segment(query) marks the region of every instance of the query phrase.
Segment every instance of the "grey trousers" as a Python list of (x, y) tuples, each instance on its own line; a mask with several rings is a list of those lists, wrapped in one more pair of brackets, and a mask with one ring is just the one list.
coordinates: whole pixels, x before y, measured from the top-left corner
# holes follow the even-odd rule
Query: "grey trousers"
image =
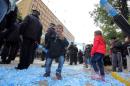
[(121, 52), (116, 52), (118, 53), (112, 53), (112, 69), (115, 73), (116, 72), (116, 68), (118, 68), (118, 72), (122, 72), (122, 57)]

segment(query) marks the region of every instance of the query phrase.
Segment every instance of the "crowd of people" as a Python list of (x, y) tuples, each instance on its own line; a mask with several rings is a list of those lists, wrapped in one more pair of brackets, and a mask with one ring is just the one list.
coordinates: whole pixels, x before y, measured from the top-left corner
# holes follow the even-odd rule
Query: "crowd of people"
[[(130, 54), (128, 53), (127, 52), (127, 47), (129, 46), (130, 42), (128, 39), (124, 44), (114, 37), (110, 40), (110, 55), (106, 58), (105, 59), (106, 49), (106, 43), (101, 31), (99, 30), (95, 31), (94, 34), (94, 39), (93, 44), (87, 44), (84, 50), (79, 50), (74, 42), (69, 43), (64, 35), (64, 28), (63, 26), (59, 24), (55, 25), (54, 23), (50, 23), (45, 35), (45, 42), (44, 44), (40, 46), (41, 42), (40, 44), (42, 33), (42, 25), (39, 18), (40, 12), (34, 9), (31, 14), (28, 15), (22, 20), (18, 18), (18, 9), (16, 5), (16, 0), (0, 0), (0, 48), (1, 64), (10, 64), (13, 59), (14, 61), (16, 57), (18, 52), (20, 52), (20, 54), (19, 58), (20, 58), (18, 66), (14, 68), (19, 70), (26, 69), (33, 63), (35, 57), (36, 51), (37, 48), (41, 47), (42, 49), (42, 55), (44, 52), (44, 56), (45, 64), (43, 65), (45, 68), (45, 72), (44, 77), (49, 77), (51, 72), (51, 67), (53, 59), (55, 59), (58, 64), (58, 66), (56, 70), (56, 76), (58, 79), (62, 79), (62, 75), (61, 75), (64, 62), (67, 61), (69, 62), (69, 65), (73, 65), (73, 62), (76, 66), (79, 62), (79, 64), (84, 64), (87, 68), (90, 66), (94, 68), (95, 74), (92, 78), (93, 79), (99, 79), (104, 80), (105, 76), (104, 67), (104, 63), (105, 65), (108, 61), (108, 64), (112, 64), (112, 71), (116, 71), (121, 72), (123, 71), (123, 65), (125, 69), (126, 67), (127, 69), (127, 61), (126, 56)], [(104, 60), (107, 59), (109, 60)]]

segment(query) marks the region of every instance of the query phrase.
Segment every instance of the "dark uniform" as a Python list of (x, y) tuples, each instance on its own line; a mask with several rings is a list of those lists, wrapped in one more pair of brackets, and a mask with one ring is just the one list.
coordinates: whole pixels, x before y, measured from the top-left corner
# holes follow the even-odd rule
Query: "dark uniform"
[[(40, 40), (42, 33), (42, 24), (40, 23), (38, 15), (41, 15), (37, 13), (38, 11), (35, 10), (35, 11), (33, 11), (33, 14), (31, 14), (26, 17), (21, 25), (21, 28), (20, 28), (22, 36), (23, 36), (23, 41), (21, 46), (20, 59), (20, 63), (18, 65), (17, 69), (24, 69), (28, 68), (32, 61), (33, 58), (34, 60), (34, 54), (33, 54), (36, 48), (36, 43), (39, 43), (40, 41)], [(34, 12), (36, 12), (35, 15)]]
[(74, 45), (70, 45), (70, 47), (68, 48), (70, 52), (70, 65), (74, 64), (72, 63), (74, 62), (76, 66), (77, 64), (77, 58), (78, 48)]
[[(4, 27), (7, 29), (3, 29), (6, 31), (1, 32), (1, 39), (4, 40), (4, 45), (1, 55), (2, 63), (10, 63), (12, 56), (14, 59), (17, 53), (17, 49), (16, 48), (18, 44), (19, 40), (18, 41), (19, 38), (18, 25), (19, 27), (18, 22), (16, 25), (17, 14), (18, 10), (16, 6), (14, 11), (10, 11), (10, 13), (9, 14), (5, 16), (5, 22), (6, 20), (5, 25)], [(8, 60), (7, 58), (8, 56)]]

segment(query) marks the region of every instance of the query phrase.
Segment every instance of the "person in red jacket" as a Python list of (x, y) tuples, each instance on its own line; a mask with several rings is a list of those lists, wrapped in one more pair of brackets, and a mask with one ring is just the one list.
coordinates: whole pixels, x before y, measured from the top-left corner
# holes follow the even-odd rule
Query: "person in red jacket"
[(91, 55), (92, 59), (91, 57), (91, 63), (93, 67), (95, 72), (96, 72), (96, 75), (92, 76), (93, 79), (99, 79), (104, 80), (105, 73), (104, 72), (104, 68), (103, 59), (106, 52), (106, 44), (104, 39), (102, 35), (102, 32), (99, 30), (98, 30), (94, 32), (94, 37), (95, 35), (94, 40), (93, 46), (91, 51)]

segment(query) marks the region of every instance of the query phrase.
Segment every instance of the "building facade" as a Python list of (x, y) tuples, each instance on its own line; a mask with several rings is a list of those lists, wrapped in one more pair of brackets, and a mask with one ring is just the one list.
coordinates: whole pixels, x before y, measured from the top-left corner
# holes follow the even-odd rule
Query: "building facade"
[(22, 0), (17, 3), (19, 10), (19, 11), (23, 18), (33, 10), (31, 9), (35, 9), (39, 11), (40, 13), (40, 20), (43, 26), (43, 37), (44, 39), (44, 35), (47, 30), (50, 23), (59, 24), (63, 25), (64, 29), (64, 34), (66, 38), (67, 38), (69, 42), (74, 42), (74, 37), (68, 30), (61, 22), (51, 11), (41, 0)]

